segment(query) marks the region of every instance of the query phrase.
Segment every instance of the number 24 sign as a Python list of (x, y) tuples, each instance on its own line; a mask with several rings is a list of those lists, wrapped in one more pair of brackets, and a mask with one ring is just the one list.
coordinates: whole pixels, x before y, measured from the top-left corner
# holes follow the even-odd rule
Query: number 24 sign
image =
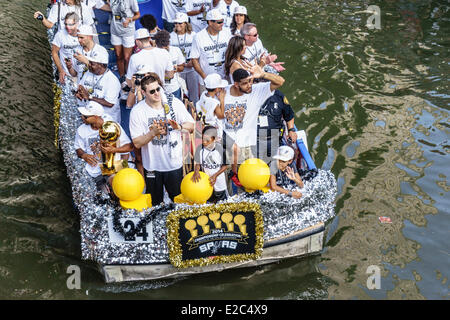
[(112, 217), (108, 221), (108, 225), (110, 241), (114, 243), (120, 242), (123, 243), (149, 243), (153, 242), (153, 231), (152, 222), (149, 223), (139, 230), (135, 230), (141, 218), (124, 218), (120, 219), (123, 229), (127, 233), (132, 233), (132, 236), (125, 236), (114, 230)]

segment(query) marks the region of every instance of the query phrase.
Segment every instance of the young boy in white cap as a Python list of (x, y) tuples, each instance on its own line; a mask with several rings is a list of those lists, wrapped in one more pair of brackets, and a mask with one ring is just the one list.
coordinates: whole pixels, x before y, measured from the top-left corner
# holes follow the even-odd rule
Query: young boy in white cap
[(289, 190), (296, 187), (303, 188), (304, 185), (302, 180), (296, 169), (293, 161), (295, 153), (291, 147), (287, 146), (279, 146), (277, 153), (273, 158), (275, 160), (270, 163), (270, 169), (271, 173), (270, 180), (270, 186), (271, 190), (279, 192), (287, 195), (293, 198), (298, 199), (302, 197), (302, 192)]
[(204, 81), (206, 90), (201, 94), (200, 99), (196, 104), (196, 108), (197, 114), (205, 124), (211, 125), (215, 127), (218, 131), (218, 136), (221, 141), (222, 135), (222, 121), (219, 120), (219, 118), (223, 118), (224, 114), (224, 104), (223, 104), (225, 92), (226, 91), (222, 90), (228, 86), (228, 82), (220, 77), (220, 74), (214, 73), (207, 76)]

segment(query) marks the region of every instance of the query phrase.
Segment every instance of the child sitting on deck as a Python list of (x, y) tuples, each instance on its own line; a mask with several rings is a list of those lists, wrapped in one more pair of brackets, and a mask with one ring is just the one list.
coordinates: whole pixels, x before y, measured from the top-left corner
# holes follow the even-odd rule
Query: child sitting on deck
[(270, 169), (271, 173), (270, 180), (270, 186), (271, 190), (279, 192), (287, 195), (296, 199), (302, 198), (302, 193), (298, 191), (291, 191), (292, 188), (297, 187), (303, 188), (304, 185), (298, 172), (293, 161), (294, 157), (294, 151), (291, 147), (287, 146), (280, 146), (278, 150), (276, 155), (271, 158), (276, 159), (270, 163)]
[(227, 186), (224, 172), (227, 168), (227, 165), (223, 164), (223, 160), (222, 157), (223, 151), (220, 144), (216, 144), (217, 134), (217, 130), (215, 127), (208, 125), (202, 131), (202, 147), (196, 150), (194, 173), (191, 179), (194, 182), (198, 182), (200, 177), (199, 173), (200, 169), (209, 175), (210, 184), (215, 188), (212, 197), (207, 201), (214, 202), (227, 199)]

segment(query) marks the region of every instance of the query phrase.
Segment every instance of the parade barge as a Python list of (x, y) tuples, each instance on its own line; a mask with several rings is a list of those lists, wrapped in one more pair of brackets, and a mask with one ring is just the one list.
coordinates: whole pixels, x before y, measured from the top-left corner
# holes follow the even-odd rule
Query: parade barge
[[(326, 222), (334, 216), (334, 205), (337, 189), (335, 177), (330, 171), (317, 169), (308, 152), (306, 137), (299, 132), (297, 159), (305, 185), (300, 199), (294, 199), (276, 192), (243, 192), (217, 204), (191, 205), (180, 203), (165, 204), (141, 211), (124, 209), (108, 195), (97, 190), (96, 185), (85, 169), (85, 163), (77, 157), (74, 145), (76, 130), (82, 123), (76, 107), (77, 102), (73, 94), (73, 83), (67, 80), (65, 86), (55, 82), (55, 112), (58, 131), (57, 142), (62, 152), (68, 176), (71, 182), (74, 205), (80, 216), (81, 250), (83, 260), (95, 261), (106, 283), (175, 278), (202, 273), (220, 271), (233, 268), (252, 267), (277, 262), (284, 259), (306, 256), (321, 253)], [(106, 36), (104, 30), (101, 34), (104, 41)], [(52, 39), (52, 29), (48, 35)]]

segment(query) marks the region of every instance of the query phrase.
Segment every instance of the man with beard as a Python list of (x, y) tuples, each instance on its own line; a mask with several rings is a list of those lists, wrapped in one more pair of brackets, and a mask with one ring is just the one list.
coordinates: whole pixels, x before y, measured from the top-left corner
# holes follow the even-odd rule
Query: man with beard
[[(227, 163), (230, 159), (230, 151), (233, 150), (232, 162), (232, 170), (234, 174), (232, 180), (238, 185), (237, 175), (238, 163), (241, 163), (247, 159), (252, 158), (256, 155), (257, 131), (258, 116), (260, 108), (263, 104), (273, 93), (277, 89), (282, 86), (285, 80), (281, 76), (270, 73), (264, 72), (260, 66), (255, 65), (248, 71), (244, 69), (237, 69), (232, 75), (234, 80), (233, 84), (226, 88), (224, 103), (224, 113), (231, 115), (228, 117), (224, 116), (223, 129), (223, 138), (224, 150), (228, 150)], [(267, 81), (261, 83), (253, 84), (253, 79), (263, 79)]]
[(194, 38), (190, 55), (194, 68), (201, 77), (201, 83), (203, 86), (203, 79), (205, 79), (208, 74), (217, 73), (223, 78), (225, 78), (224, 66), (225, 58), (225, 53), (228, 47), (228, 43), (232, 36), (230, 30), (227, 28), (223, 29), (224, 17), (217, 8), (207, 12), (206, 18), (208, 21), (208, 27), (200, 31)]
[(113, 120), (119, 123), (121, 118), (119, 100), (119, 95), (121, 87), (118, 79), (108, 68), (108, 52), (102, 46), (103, 50), (100, 50), (87, 57), (89, 61), (88, 70), (81, 79), (76, 96), (79, 100), (78, 102), (79, 106), (85, 106), (88, 101), (94, 101), (103, 106), (106, 114), (110, 115)]

